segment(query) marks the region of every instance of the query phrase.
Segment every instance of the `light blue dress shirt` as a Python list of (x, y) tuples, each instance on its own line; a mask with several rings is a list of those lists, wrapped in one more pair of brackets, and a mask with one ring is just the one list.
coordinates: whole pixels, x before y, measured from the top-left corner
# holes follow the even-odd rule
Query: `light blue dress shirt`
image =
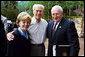
[(18, 29), (21, 35), (25, 37), (27, 40), (28, 38), (28, 34), (26, 30), (26, 34), (22, 31), (20, 27)]

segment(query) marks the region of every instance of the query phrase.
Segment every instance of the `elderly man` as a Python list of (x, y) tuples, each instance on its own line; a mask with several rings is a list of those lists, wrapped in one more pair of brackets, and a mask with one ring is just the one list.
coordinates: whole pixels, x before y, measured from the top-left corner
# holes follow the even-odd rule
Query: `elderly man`
[(48, 55), (49, 56), (78, 56), (79, 50), (79, 43), (78, 36), (75, 26), (74, 22), (71, 21), (65, 18), (63, 18), (63, 10), (61, 6), (55, 5), (51, 10), (52, 18), (53, 20), (48, 23), (47, 33), (49, 40)]
[[(30, 51), (31, 55), (32, 56), (45, 56), (45, 48), (44, 43), (46, 39), (46, 30), (48, 23), (43, 19), (42, 18), (43, 14), (44, 6), (40, 4), (34, 4), (33, 7), (33, 12), (34, 16), (33, 16), (31, 24), (28, 30), (30, 35), (32, 47), (31, 48), (31, 53)], [(10, 41), (14, 39), (14, 36), (12, 34), (13, 32), (9, 33), (7, 35), (8, 40)]]

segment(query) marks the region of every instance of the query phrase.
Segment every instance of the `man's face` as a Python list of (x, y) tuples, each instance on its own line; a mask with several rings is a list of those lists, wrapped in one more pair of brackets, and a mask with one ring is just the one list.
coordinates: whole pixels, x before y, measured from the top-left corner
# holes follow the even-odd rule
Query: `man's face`
[(43, 14), (43, 8), (39, 6), (36, 6), (35, 10), (33, 12), (35, 18), (39, 20), (40, 19), (42, 18)]
[(52, 12), (51, 11), (52, 17), (52, 19), (56, 22), (60, 21), (61, 20), (63, 15), (62, 11), (58, 8), (54, 8)]

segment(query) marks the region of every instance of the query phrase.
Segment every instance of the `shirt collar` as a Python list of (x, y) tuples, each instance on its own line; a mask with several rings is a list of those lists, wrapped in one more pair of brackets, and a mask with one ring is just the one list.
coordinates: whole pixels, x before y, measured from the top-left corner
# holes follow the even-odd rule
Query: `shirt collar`
[(26, 31), (26, 34), (22, 31), (20, 27), (18, 29), (21, 35), (25, 37), (27, 40), (28, 38), (28, 33)]
[[(31, 23), (32, 24), (38, 23), (37, 22), (37, 21), (35, 17), (33, 16)], [(40, 23), (42, 21), (42, 17), (41, 19)]]
[[(58, 24), (62, 21), (61, 20), (56, 23)], [(56, 24), (55, 20), (54, 23), (55, 24)]]

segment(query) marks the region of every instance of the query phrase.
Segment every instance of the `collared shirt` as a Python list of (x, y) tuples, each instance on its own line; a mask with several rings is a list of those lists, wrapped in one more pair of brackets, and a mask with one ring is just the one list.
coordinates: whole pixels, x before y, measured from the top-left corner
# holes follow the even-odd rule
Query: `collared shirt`
[(40, 44), (45, 42), (46, 38), (46, 34), (47, 24), (48, 24), (46, 20), (45, 22), (45, 20), (41, 18), (41, 21), (38, 23), (35, 17), (33, 17), (31, 23), (31, 25), (28, 30), (30, 34), (31, 42), (33, 44)]
[(18, 29), (21, 35), (25, 37), (27, 40), (28, 38), (28, 33), (26, 31), (26, 34), (22, 31), (20, 27)]
[[(53, 56), (56, 56), (56, 45), (53, 45)], [(59, 24), (61, 21), (61, 20), (57, 23), (56, 28), (57, 29)], [(56, 22), (54, 20), (54, 24), (55, 26)], [(54, 29), (54, 25), (53, 27)]]
[[(61, 20), (57, 23), (56, 28), (56, 30), (58, 26)], [(54, 24), (55, 26), (56, 22), (54, 20)], [(54, 27), (53, 25), (53, 29)]]

